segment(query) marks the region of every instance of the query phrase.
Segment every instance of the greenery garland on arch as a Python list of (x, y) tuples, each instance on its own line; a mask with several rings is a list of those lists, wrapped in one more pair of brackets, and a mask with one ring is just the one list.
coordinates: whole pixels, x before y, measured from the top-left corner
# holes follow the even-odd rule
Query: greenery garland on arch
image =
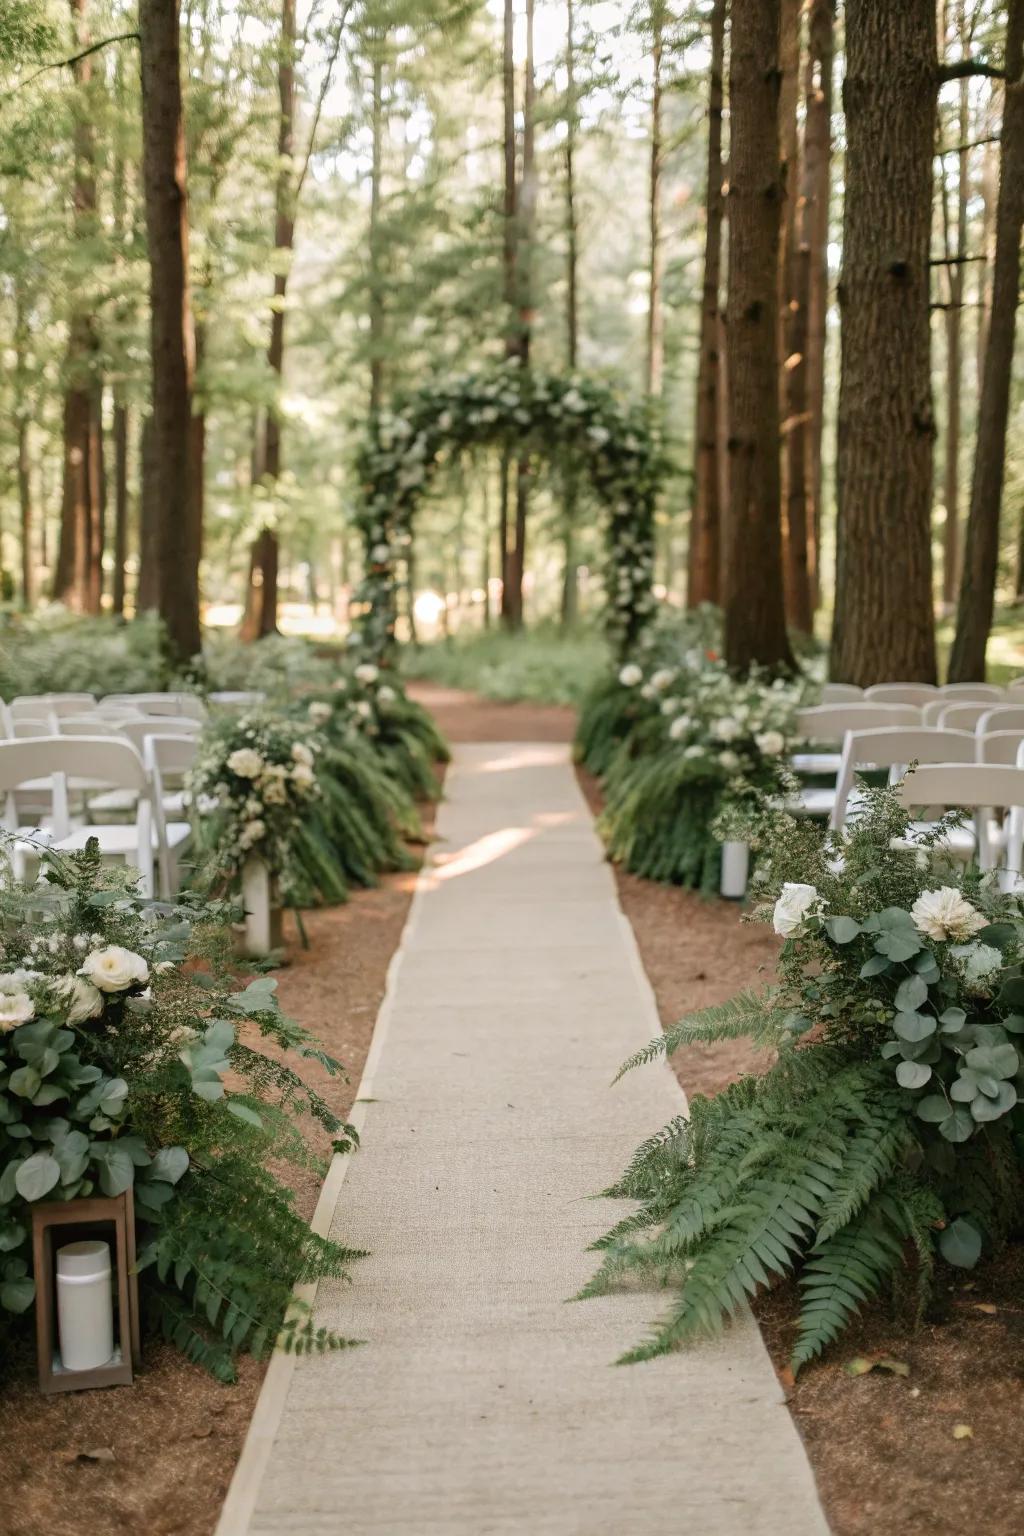
[(563, 376), (527, 371), (514, 358), (495, 368), (433, 380), (391, 410), (377, 413), (357, 462), (362, 497), (358, 520), (366, 541), (366, 575), (356, 597), (364, 642), (370, 653), (381, 658), (392, 644), (397, 613), (396, 568), (410, 545), (413, 515), (438, 466), (466, 450), (492, 444), (506, 445), (517, 454), (536, 452), (579, 468), (607, 510), (607, 627), (614, 650), (621, 658), (630, 650), (653, 611), (654, 513), (664, 465), (644, 408), (624, 406), (605, 383), (574, 374)]

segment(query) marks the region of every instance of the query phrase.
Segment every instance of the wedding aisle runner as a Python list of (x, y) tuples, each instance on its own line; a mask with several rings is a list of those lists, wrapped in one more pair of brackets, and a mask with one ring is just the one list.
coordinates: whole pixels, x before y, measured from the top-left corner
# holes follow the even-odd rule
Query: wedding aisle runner
[(668, 1067), (641, 1069), (610, 1089), (619, 1062), (658, 1031), (653, 999), (564, 745), (495, 744), (457, 747), (433, 849), (394, 968), (362, 1088), (363, 1148), (324, 1191), (333, 1236), (371, 1251), (346, 1285), (320, 1285), (317, 1321), (367, 1342), (362, 1348), (311, 1361), (274, 1359), (218, 1535), (369, 1536), (820, 1536), (827, 1531), (806, 1460), (755, 1325), (744, 1320), (720, 1342), (642, 1365), (615, 1369), (612, 1361), (639, 1338), (666, 1298), (638, 1293), (567, 1305), (595, 1266), (585, 1247), (625, 1208), (588, 1198), (618, 1174), (636, 1144), (684, 1106)]

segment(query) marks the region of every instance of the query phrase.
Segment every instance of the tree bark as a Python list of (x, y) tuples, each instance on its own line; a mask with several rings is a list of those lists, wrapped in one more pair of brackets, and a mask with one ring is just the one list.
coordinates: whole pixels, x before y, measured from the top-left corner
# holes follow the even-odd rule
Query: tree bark
[(128, 460), (129, 416), (128, 407), (119, 392), (115, 391), (113, 419), (114, 475), (114, 533), (112, 599), (113, 612), (119, 616), (123, 615), (125, 607), (129, 507), (128, 484)]
[[(533, 274), (533, 249), (536, 233), (537, 174), (535, 158), (535, 128), (536, 116), (534, 50), (534, 20), (535, 0), (526, 0), (526, 50), (524, 85), (522, 176), (518, 198), (518, 242), (517, 267), (519, 338), (519, 355), (524, 372), (529, 366), (534, 315)], [(511, 603), (509, 617), (512, 627), (521, 628), (524, 620), (523, 588), (525, 572), (528, 510), (533, 470), (529, 455), (519, 455), (516, 466), (516, 484), (514, 546), (510, 560)]]
[(929, 254), (937, 97), (936, 0), (847, 0), (845, 104), (847, 143), (844, 212), (843, 269), (839, 287), (842, 337), (837, 474), (838, 508), (836, 599), (830, 674), (835, 680), (864, 685), (893, 680), (934, 682), (936, 674), (930, 529), (934, 427), (930, 371)]
[(20, 530), (21, 604), (26, 611), (32, 607), (34, 591), (34, 573), (32, 552), (33, 519), (30, 442), (29, 438), (30, 404), (27, 394), (29, 327), (23, 283), (15, 273), (14, 285), (15, 322), (14, 326), (15, 362), (13, 377), (17, 442), (17, 472)]
[(809, 634), (814, 624), (808, 556), (810, 544), (804, 428), (807, 423), (807, 357), (810, 254), (806, 199), (803, 194), (798, 119), (800, 92), (800, 0), (783, 0), (782, 65), (783, 160), (787, 182), (781, 272), (780, 340), (783, 362), (780, 379), (780, 406), (782, 417), (782, 466), (785, 604), (789, 625), (801, 634)]
[(90, 394), (89, 496), (91, 511), (82, 577), (84, 597), (83, 607), (88, 614), (98, 615), (102, 609), (103, 573), (103, 558), (105, 538), (107, 483), (103, 417), (103, 383), (97, 382)]
[(188, 234), (186, 174), (180, 71), (179, 14), (177, 0), (140, 0), (140, 42), (142, 98), (143, 173), (150, 270), (152, 385), (152, 495), (159, 497), (156, 546), (159, 562), (159, 611), (166, 628), (169, 660), (183, 666), (201, 651), (197, 554), (190, 528), (189, 448), (193, 367), (193, 343), (188, 282)]
[(661, 219), (661, 179), (663, 156), (663, 93), (662, 72), (664, 16), (661, 0), (653, 0), (651, 15), (652, 39), (652, 73), (651, 130), (649, 172), (649, 289), (645, 385), (648, 398), (659, 398), (662, 390), (664, 358), (662, 291), (663, 257)]
[[(94, 541), (93, 526), (96, 510), (92, 499), (97, 477), (90, 455), (94, 443), (92, 394), (96, 367), (97, 341), (94, 318), (73, 290), (64, 371), (65, 386), (63, 419), (64, 476), (59, 549), (53, 595), (78, 612), (90, 611), (90, 564)], [(89, 102), (85, 99), (93, 77), (92, 56), (87, 54), (74, 62), (73, 73), (77, 89), (74, 103), (73, 142), (72, 223), (74, 241), (84, 244), (93, 240), (97, 232), (96, 139)], [(87, 16), (87, 0), (69, 0), (76, 50), (88, 50), (91, 40)]]
[[(965, 261), (967, 254), (969, 179), (968, 150), (962, 146), (957, 158), (955, 248), (951, 239), (953, 228), (949, 213), (945, 169), (942, 165), (942, 208), (946, 265), (946, 294), (948, 306), (945, 312), (946, 366), (946, 428), (944, 442), (943, 499), (944, 503), (942, 601), (944, 611), (951, 610), (956, 600), (959, 576), (959, 470), (961, 424), (963, 310), (965, 294)], [(963, 78), (960, 83), (958, 126), (960, 146), (968, 143), (970, 118), (969, 81)], [(966, 29), (961, 27), (962, 40)]]
[(1019, 289), (1020, 244), (1024, 214), (1024, 82), (1021, 78), (1024, 61), (1024, 0), (1009, 0), (1005, 60), (1006, 79), (992, 283), (991, 320), (985, 354), (969, 512), (956, 629), (949, 670), (950, 681), (979, 680), (985, 677), (985, 654), (993, 616), (999, 545), (1000, 519)]
[(725, 592), (725, 653), (729, 666), (738, 672), (758, 663), (775, 669), (793, 666), (785, 625), (781, 538), (777, 301), (779, 239), (782, 189), (779, 158), (779, 0), (733, 0), (729, 87), (731, 135), (727, 325), (728, 330), (730, 499)]
[[(503, 96), (503, 268), (505, 353), (507, 357), (518, 356), (520, 351), (517, 321), (517, 204), (514, 41), (514, 0), (504, 0), (502, 70)], [(505, 627), (515, 627), (514, 600), (510, 579), (511, 565), (509, 545), (509, 501), (511, 485), (511, 462), (508, 447), (502, 449), (499, 500), (499, 570), (501, 581), (500, 616)]]
[[(292, 158), (294, 150), (296, 21), (295, 0), (282, 0), (278, 66), (279, 113), (278, 126), (278, 169), (275, 193), (275, 252), (278, 257), (274, 277), (270, 335), (267, 358), (274, 380), (274, 399), (265, 418), (259, 479), (275, 483), (281, 472), (281, 423), (280, 400), (283, 377), (287, 272), (286, 261), (293, 249), (295, 225), (295, 194)], [(272, 527), (263, 527), (251, 547), (245, 611), (239, 637), (248, 643), (277, 632), (280, 553), (278, 536)], [(205, 450), (205, 429), (192, 440), (195, 454)], [(371, 332), (371, 371), (378, 366), (374, 347), (379, 339)], [(375, 158), (375, 186), (379, 185), (379, 159)], [(371, 410), (377, 411), (380, 401), (371, 394)], [(375, 110), (379, 99), (379, 85), (375, 95)]]
[(829, 272), (828, 263), (835, 0), (808, 0), (808, 50), (806, 68), (804, 153), (802, 181), (805, 227), (808, 235), (807, 358), (806, 368), (807, 420), (805, 428), (808, 553), (808, 570), (813, 602), (817, 608), (821, 601), (822, 449), (824, 423), (826, 338), (829, 300)]
[(706, 226), (696, 403), (694, 487), (688, 554), (687, 603), (692, 608), (703, 602), (718, 603), (720, 595), (721, 535), (720, 499), (721, 461), (724, 444), (721, 431), (720, 388), (721, 366), (719, 352), (722, 324), (720, 297), (722, 231), (724, 214), (722, 144), (724, 58), (726, 0), (714, 0), (710, 21), (710, 59), (706, 180)]
[[(566, 0), (566, 102), (565, 187), (566, 262), (567, 297), (566, 304), (566, 360), (569, 371), (574, 373), (578, 360), (578, 226), (575, 191), (575, 161), (577, 118), (575, 67), (575, 23), (574, 0)], [(578, 498), (578, 478), (575, 465), (568, 463), (565, 469), (563, 503), (563, 569), (560, 618), (563, 629), (575, 623), (578, 607), (578, 574), (575, 545)]]
[(135, 606), (137, 613), (160, 610), (160, 557), (158, 545), (160, 512), (159, 507), (159, 487), (156, 473), (154, 427), (152, 413), (143, 418), (140, 429), (141, 493), (139, 499), (139, 570)]

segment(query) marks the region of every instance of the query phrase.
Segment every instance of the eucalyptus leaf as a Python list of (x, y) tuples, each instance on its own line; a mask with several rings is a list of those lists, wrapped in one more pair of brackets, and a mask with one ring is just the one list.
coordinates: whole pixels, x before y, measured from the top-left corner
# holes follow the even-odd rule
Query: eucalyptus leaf
[(902, 981), (896, 991), (895, 1000), (896, 1008), (902, 1013), (914, 1013), (928, 998), (928, 985), (920, 974), (913, 974)]
[(973, 1071), (991, 1076), (997, 1079), (1006, 1079), (1015, 1075), (1019, 1067), (1019, 1059), (1016, 1049), (1010, 1043), (990, 1046), (976, 1046), (968, 1052), (965, 1059), (968, 1066)]
[(893, 1022), (893, 1029), (900, 1038), (912, 1042), (922, 1041), (936, 1033), (937, 1024), (934, 1017), (917, 1013), (903, 1012), (897, 1014)]
[(50, 1153), (38, 1152), (16, 1165), (14, 1180), (17, 1191), (26, 1201), (33, 1202), (44, 1198), (60, 1180), (61, 1170), (57, 1161)]
[(932, 1075), (931, 1067), (923, 1063), (911, 1061), (901, 1061), (897, 1067), (896, 1072), (897, 1080), (903, 1088), (914, 1090), (923, 1087), (930, 1079)]
[(939, 1249), (946, 1262), (956, 1267), (971, 1268), (977, 1263), (982, 1251), (982, 1238), (976, 1227), (964, 1218), (957, 1218), (939, 1233)]

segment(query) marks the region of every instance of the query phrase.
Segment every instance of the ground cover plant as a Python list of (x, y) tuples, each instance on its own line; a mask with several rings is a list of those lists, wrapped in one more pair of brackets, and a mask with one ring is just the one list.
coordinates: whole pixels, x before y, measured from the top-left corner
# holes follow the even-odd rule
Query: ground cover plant
[(31, 1206), (37, 1201), (132, 1192), (138, 1225), (140, 1288), (145, 1319), (170, 1342), (225, 1381), (233, 1378), (239, 1352), (263, 1355), (277, 1340), (294, 1351), (337, 1349), (347, 1341), (313, 1324), (309, 1309), (291, 1300), (294, 1282), (344, 1274), (355, 1255), (312, 1234), (293, 1209), (291, 1194), (268, 1166), (272, 1158), (303, 1166), (316, 1165), (298, 1121), (308, 1114), (329, 1132), (338, 1151), (352, 1147), (352, 1133), (300, 1076), (304, 1061), (336, 1074), (341, 1068), (302, 1027), (281, 1013), (272, 977), (240, 983), (231, 956), (227, 908), (194, 900), (177, 907), (143, 903), (124, 875), (105, 870), (94, 847), (70, 859), (47, 859), (45, 883), (26, 888), (4, 879), (0, 902), (0, 1333), (29, 1325), (35, 1293), (29, 1254)]
[(762, 1075), (743, 1078), (713, 1098), (694, 1097), (688, 1118), (678, 1117), (644, 1143), (610, 1193), (640, 1204), (597, 1243), (602, 1265), (583, 1294), (600, 1294), (634, 1270), (672, 1285), (675, 1297), (668, 1314), (627, 1359), (646, 1358), (718, 1328), (747, 1298), (792, 1272), (799, 1276), (800, 1317), (792, 1364), (796, 1370), (836, 1340), (866, 1299), (880, 1293), (908, 1295), (920, 1314), (940, 1263), (969, 1269), (1018, 1230), (1024, 1208), (1020, 1096), (1024, 1091), (1024, 916), (1020, 896), (1002, 894), (994, 880), (946, 863), (939, 850), (945, 823), (926, 836), (916, 856), (893, 845), (911, 834), (910, 817), (889, 790), (872, 790), (845, 840), (780, 815), (771, 823), (760, 913), (784, 939), (776, 986), (685, 1018), (625, 1065), (628, 1070), (687, 1043), (747, 1036), (777, 1052), (776, 1064)]
[(579, 705), (609, 669), (609, 654), (606, 639), (595, 629), (581, 628), (565, 632), (549, 624), (512, 634), (497, 626), (484, 631), (465, 633), (416, 647), (403, 647), (398, 663), (405, 678), (427, 680), (473, 692), (496, 701)]

